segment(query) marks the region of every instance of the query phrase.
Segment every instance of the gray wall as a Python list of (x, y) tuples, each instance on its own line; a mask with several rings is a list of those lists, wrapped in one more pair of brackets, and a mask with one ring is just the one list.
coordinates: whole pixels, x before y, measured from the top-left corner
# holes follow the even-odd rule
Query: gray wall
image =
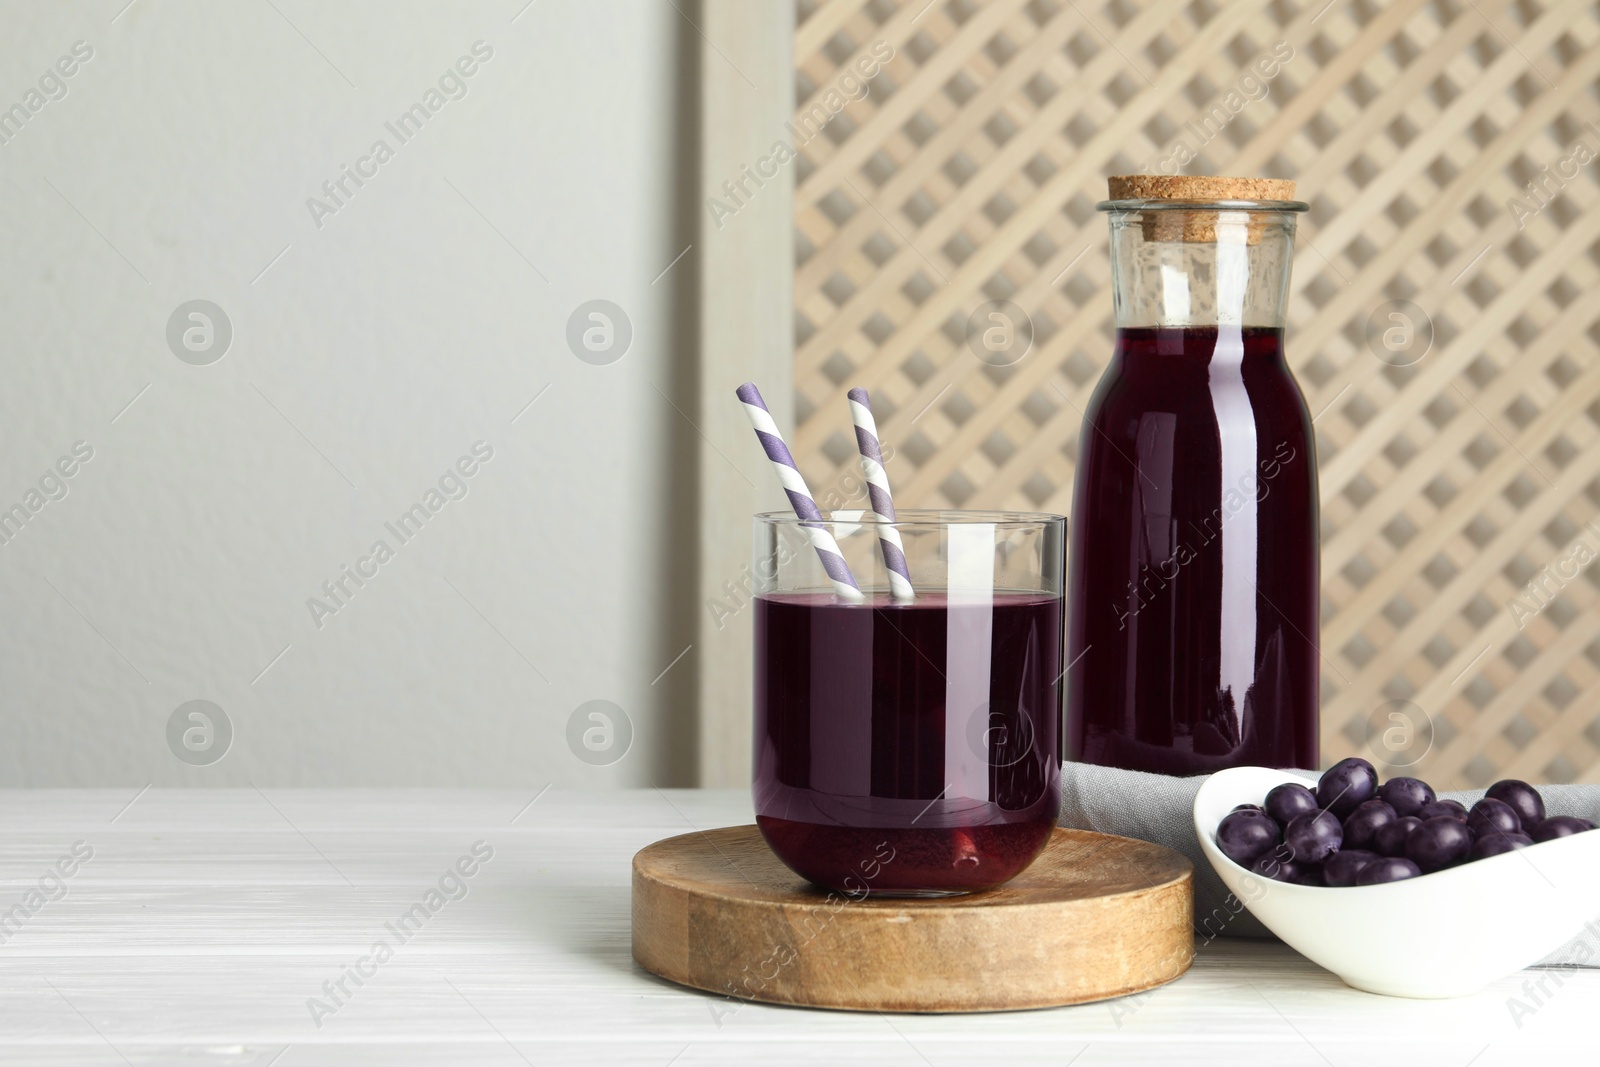
[[(656, 680), (686, 643), (695, 605), (676, 595), (670, 553), (687, 538), (678, 472), (692, 427), (674, 410), (686, 333), (673, 316), (676, 288), (697, 267), (693, 252), (658, 278), (684, 247), (680, 54), (699, 38), (672, 5), (644, 0), (436, 3), (196, 2), (0, 6), (0, 108), (18, 104), (0, 145), (0, 284), (6, 377), (0, 396), (0, 509), (16, 505), (0, 560), (0, 785), (685, 784), (693, 773), (692, 653)], [(624, 308), (633, 338), (621, 360), (585, 363), (568, 348), (568, 321), (580, 304), (600, 298)], [(633, 745), (579, 759), (568, 746), (569, 718), (588, 700), (611, 701), (633, 722)], [(182, 335), (190, 300), (211, 301), (232, 325), (229, 347)], [(220, 707), (234, 734), (223, 758), (219, 715), (211, 735), (180, 706), (200, 699)], [(387, 127), (415, 103), (438, 107), (405, 142)], [(417, 503), (437, 507), (406, 540), (388, 527)], [(347, 166), (370, 175), (334, 199), (321, 189)], [(370, 575), (334, 599), (322, 590), (348, 567)], [(481, 41), (471, 77), (443, 77)], [(72, 77), (49, 73), (83, 41)], [(51, 473), (76, 444), (93, 458)], [(393, 158), (363, 163), (382, 139)], [(362, 563), (381, 540), (393, 558)]]

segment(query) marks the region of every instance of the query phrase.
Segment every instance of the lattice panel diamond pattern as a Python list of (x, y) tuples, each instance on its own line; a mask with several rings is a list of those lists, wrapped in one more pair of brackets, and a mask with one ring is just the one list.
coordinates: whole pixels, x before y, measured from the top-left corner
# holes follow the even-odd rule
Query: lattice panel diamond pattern
[[(842, 393), (856, 383), (870, 388), (901, 505), (1069, 510), (1080, 414), (1110, 354), (1112, 322), (1105, 220), (1093, 210), (1109, 174), (1154, 170), (1183, 143), (1196, 153), (1184, 172), (1293, 177), (1314, 210), (1302, 221), (1290, 313), (1289, 354), (1317, 422), (1323, 517), (1322, 721), (1325, 759), (1372, 750), (1389, 706), (1422, 711), (1432, 744), (1413, 772), (1453, 787), (1503, 778), (1600, 782), (1600, 566), (1586, 566), (1600, 551), (1600, 9), (1584, 3), (1163, 2), (1036, 0), (799, 0), (797, 38), (796, 456), (814, 484), (836, 483), (856, 460)], [(965, 347), (966, 316), (986, 300), (1018, 304), (1034, 321), (1034, 348), (1012, 367), (988, 366)], [(1366, 340), (1368, 320), (1389, 300), (1412, 301), (1432, 320), (1433, 343), (1421, 360), (1380, 359)], [(857, 99), (808, 137), (831, 91), (852, 95), (859, 61), (889, 46), (894, 55)], [(1270, 80), (1240, 80), (1275, 52), (1293, 51)]]

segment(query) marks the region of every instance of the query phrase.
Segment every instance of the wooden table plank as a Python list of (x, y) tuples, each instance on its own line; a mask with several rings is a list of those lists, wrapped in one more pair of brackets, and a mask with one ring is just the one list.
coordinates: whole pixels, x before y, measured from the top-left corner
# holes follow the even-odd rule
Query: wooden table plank
[[(599, 1063), (685, 1065), (808, 1062), (935, 1065), (983, 1062), (1083, 1064), (1182, 1059), (1187, 1063), (1357, 1064), (1387, 1057), (1479, 1066), (1561, 1054), (1589, 1038), (1600, 971), (1524, 972), (1471, 999), (1434, 1002), (1405, 1001), (1356, 992), (1280, 944), (1224, 940), (1200, 946), (1190, 974), (1145, 996), (1071, 1008), (994, 1015), (924, 1016), (837, 1013), (740, 1003), (681, 989), (640, 971), (629, 955), (629, 860), (636, 849), (663, 836), (751, 819), (746, 791), (549, 792), (524, 811), (533, 791), (271, 791), (269, 804), (252, 791), (151, 791), (111, 822), (135, 791), (7, 792), (0, 802), (0, 913), (11, 906), (76, 839), (94, 843), (95, 854), (66, 883), (66, 894), (0, 930), (0, 1061), (54, 1065), (135, 1063), (238, 1064), (447, 1064)], [(495, 851), (465, 882), (465, 896), (440, 903), (403, 943), (388, 929), (481, 839)], [(381, 939), (394, 954), (316, 1023), (308, 999), (334, 1005), (325, 989)], [(1507, 1006), (1514, 996), (1536, 1009), (1517, 1020)], [(1543, 979), (1545, 989), (1535, 1007), (1523, 985)]]

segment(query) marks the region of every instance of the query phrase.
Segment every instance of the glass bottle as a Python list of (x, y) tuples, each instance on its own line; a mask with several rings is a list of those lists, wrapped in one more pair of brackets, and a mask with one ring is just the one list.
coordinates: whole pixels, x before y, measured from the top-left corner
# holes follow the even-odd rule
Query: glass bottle
[(1108, 213), (1116, 332), (1114, 354), (1084, 414), (1070, 532), (1066, 754), (1069, 760), (1175, 775), (1199, 774), (1239, 765), (1318, 767), (1319, 510), (1314, 441), (1307, 406), (1285, 360), (1283, 337), (1296, 214), (1308, 206), (1293, 200), (1293, 183), (1251, 179), (1141, 177), (1111, 180), (1113, 199), (1098, 205)]

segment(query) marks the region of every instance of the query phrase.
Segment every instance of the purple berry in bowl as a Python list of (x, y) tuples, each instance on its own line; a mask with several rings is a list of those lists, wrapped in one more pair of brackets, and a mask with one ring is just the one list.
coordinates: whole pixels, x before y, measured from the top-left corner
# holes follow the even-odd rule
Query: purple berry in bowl
[(1493, 799), (1506, 803), (1516, 812), (1523, 828), (1533, 828), (1546, 818), (1544, 805), (1541, 795), (1525, 781), (1507, 779), (1496, 782), (1486, 791), (1486, 799)]
[(1358, 874), (1367, 864), (1382, 858), (1377, 853), (1358, 849), (1341, 849), (1324, 862), (1322, 869), (1326, 885), (1330, 887), (1347, 887), (1355, 885)]
[(1264, 806), (1257, 804), (1252, 804), (1242, 803), (1234, 807), (1232, 811), (1236, 812), (1241, 811), (1250, 811), (1265, 812)]
[(1594, 829), (1593, 824), (1585, 819), (1567, 816), (1553, 816), (1543, 820), (1533, 830), (1531, 834), (1533, 842), (1540, 843)]
[(1384, 783), (1378, 791), (1378, 798), (1389, 804), (1399, 817), (1414, 816), (1425, 805), (1433, 802), (1437, 799), (1434, 790), (1426, 783), (1418, 779), (1409, 777), (1395, 777)]
[(1311, 789), (1303, 785), (1292, 783), (1284, 783), (1275, 787), (1267, 793), (1265, 800), (1265, 810), (1268, 815), (1284, 827), (1297, 816), (1318, 810), (1319, 806)]
[(1453, 817), (1464, 823), (1468, 817), (1468, 812), (1465, 806), (1454, 800), (1447, 799), (1435, 801), (1425, 805), (1416, 813), (1416, 817), (1424, 821), (1443, 816)]
[(1338, 819), (1329, 811), (1314, 811), (1297, 816), (1284, 828), (1283, 841), (1293, 860), (1301, 864), (1319, 864), (1339, 849), (1343, 839), (1342, 827)]
[(1368, 850), (1373, 848), (1378, 831), (1398, 818), (1393, 808), (1382, 800), (1370, 800), (1361, 805), (1344, 820), (1343, 827), (1343, 840), (1341, 848)]
[(1347, 816), (1360, 804), (1375, 797), (1378, 789), (1378, 776), (1371, 763), (1358, 757), (1352, 757), (1340, 761), (1326, 771), (1319, 780), (1316, 791), (1318, 807), (1331, 811), (1336, 818), (1341, 819)]
[(1298, 883), (1304, 879), (1309, 865), (1298, 863), (1282, 854), (1282, 850), (1274, 850), (1261, 855), (1251, 867), (1253, 872), (1273, 880), (1289, 883)]
[(1325, 865), (1321, 864), (1313, 865), (1297, 865), (1298, 871), (1294, 884), (1310, 886), (1323, 887), (1327, 885), (1325, 878)]
[(1497, 833), (1505, 834), (1523, 831), (1523, 827), (1516, 811), (1506, 802), (1486, 797), (1475, 804), (1470, 810), (1467, 825), (1476, 838)]
[(1423, 873), (1417, 864), (1407, 859), (1395, 857), (1382, 857), (1362, 867), (1355, 883), (1361, 886), (1393, 882), (1416, 877)]
[(1404, 857), (1407, 838), (1422, 824), (1422, 820), (1414, 816), (1401, 817), (1378, 830), (1374, 842), (1375, 849), (1382, 857)]
[(1446, 814), (1426, 820), (1406, 838), (1405, 857), (1413, 862), (1425, 873), (1440, 871), (1465, 860), (1473, 845), (1472, 835), (1464, 823)]
[(1534, 843), (1531, 837), (1525, 833), (1519, 832), (1504, 833), (1494, 832), (1477, 837), (1470, 855), (1471, 860), (1480, 860), (1515, 850), (1528, 847)]
[(1280, 840), (1279, 826), (1262, 811), (1243, 810), (1232, 812), (1221, 821), (1217, 833), (1217, 844), (1224, 854), (1242, 866), (1250, 866), (1258, 857), (1272, 849)]

